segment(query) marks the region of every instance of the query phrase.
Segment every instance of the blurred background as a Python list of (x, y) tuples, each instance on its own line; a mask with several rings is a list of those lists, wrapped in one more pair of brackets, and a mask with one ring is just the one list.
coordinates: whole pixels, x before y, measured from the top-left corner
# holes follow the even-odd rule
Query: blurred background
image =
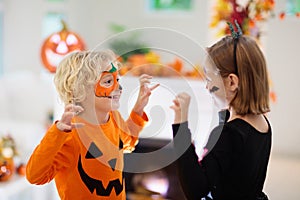
[[(195, 124), (193, 128), (196, 132), (199, 124), (209, 124), (213, 119), (210, 99), (204, 89), (203, 73), (201, 69), (201, 49), (210, 45), (227, 32), (226, 21), (237, 18), (245, 33), (256, 38), (265, 54), (270, 76), (271, 96), (271, 111), (268, 115), (271, 121), (273, 130), (273, 147), (265, 189), (271, 200), (291, 199), (296, 200), (300, 199), (300, 193), (298, 189), (300, 185), (300, 125), (298, 118), (300, 95), (297, 91), (300, 85), (299, 49), (300, 45), (300, 0), (251, 1), (245, 0), (234, 1), (218, 0), (205, 1), (187, 0), (67, 0), (0, 0), (0, 164), (0, 200), (17, 199), (58, 199), (53, 182), (42, 186), (32, 186), (24, 179), (24, 167), (31, 152), (39, 142), (49, 125), (58, 117), (62, 106), (57, 97), (52, 80), (57, 65), (64, 55), (74, 50), (93, 49), (105, 47), (110, 48), (120, 55), (120, 60), (124, 65), (120, 73), (124, 76), (123, 82), (129, 90), (124, 92), (124, 104), (128, 103), (128, 98), (135, 89), (138, 75), (142, 73), (152, 74), (157, 82), (163, 83), (164, 87), (153, 99), (152, 105), (149, 106), (150, 117), (164, 116), (164, 122), (154, 121), (145, 131), (136, 152), (152, 151), (167, 145), (171, 138), (170, 125), (173, 116), (171, 112), (163, 109), (171, 104), (173, 92), (189, 90), (195, 97), (192, 103), (195, 109), (190, 115)], [(128, 199), (184, 199), (177, 181), (174, 164), (170, 164), (163, 169), (150, 173), (128, 175)], [(167, 30), (163, 34), (143, 35), (142, 31), (137, 35), (125, 31), (151, 27)], [(201, 125), (201, 134), (195, 135), (195, 142), (201, 146), (205, 141), (204, 136), (210, 127)], [(179, 50), (172, 53), (144, 47), (153, 46)], [(160, 134), (149, 137), (146, 135), (153, 130), (159, 130)], [(4, 153), (8, 143), (13, 151), (8, 155)], [(182, 39), (168, 37), (168, 31)], [(121, 111), (125, 116), (128, 114), (126, 105)], [(122, 34), (121, 40), (113, 39), (116, 34)], [(166, 95), (170, 98), (162, 99), (160, 95)], [(161, 184), (159, 188), (148, 186)], [(14, 168), (9, 167), (12, 159)], [(141, 64), (147, 68), (140, 68)]]

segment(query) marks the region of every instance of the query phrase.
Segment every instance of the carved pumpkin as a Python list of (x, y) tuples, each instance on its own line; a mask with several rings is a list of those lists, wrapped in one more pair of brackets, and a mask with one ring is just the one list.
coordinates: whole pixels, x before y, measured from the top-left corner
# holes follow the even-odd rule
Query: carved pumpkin
[(56, 68), (65, 55), (74, 51), (83, 50), (85, 49), (85, 44), (78, 34), (75, 33), (68, 30), (65, 22), (63, 21), (62, 20), (63, 28), (60, 32), (53, 33), (53, 34), (46, 38), (41, 48), (41, 58), (44, 65), (51, 73), (55, 73), (56, 69)]

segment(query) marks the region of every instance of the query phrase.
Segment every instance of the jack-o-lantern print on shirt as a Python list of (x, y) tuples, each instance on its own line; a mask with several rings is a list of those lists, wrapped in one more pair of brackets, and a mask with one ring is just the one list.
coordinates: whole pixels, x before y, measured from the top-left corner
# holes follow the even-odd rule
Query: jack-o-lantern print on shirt
[(51, 73), (55, 73), (57, 67), (59, 63), (64, 57), (66, 55), (74, 51), (78, 51), (85, 50), (85, 44), (83, 40), (79, 35), (74, 32), (68, 30), (65, 22), (64, 21), (60, 22), (62, 23), (63, 27), (61, 31), (52, 34), (46, 38), (42, 45), (41, 50), (41, 59), (43, 64)]
[(104, 125), (92, 125), (82, 119), (77, 119), (76, 121), (85, 123), (85, 128), (76, 130), (78, 131), (78, 141), (80, 145), (80, 152), (78, 156), (77, 169), (82, 183), (89, 192), (93, 195), (108, 197), (119, 196), (125, 188), (124, 179), (122, 171), (123, 167), (123, 142), (121, 141), (120, 134), (113, 134), (107, 135), (110, 133), (115, 133), (119, 131), (112, 118)]

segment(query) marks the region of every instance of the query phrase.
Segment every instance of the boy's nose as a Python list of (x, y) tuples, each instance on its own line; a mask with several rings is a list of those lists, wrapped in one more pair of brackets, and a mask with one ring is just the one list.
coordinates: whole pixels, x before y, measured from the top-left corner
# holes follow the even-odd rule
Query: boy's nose
[(122, 87), (119, 83), (119, 90), (122, 90)]

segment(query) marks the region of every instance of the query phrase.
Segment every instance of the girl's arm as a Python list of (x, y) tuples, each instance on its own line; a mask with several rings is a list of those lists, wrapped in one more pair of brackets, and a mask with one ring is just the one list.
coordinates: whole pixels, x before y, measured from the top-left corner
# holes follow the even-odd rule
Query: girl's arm
[(187, 198), (193, 200), (200, 199), (208, 194), (209, 190), (207, 177), (205, 173), (205, 168), (199, 164), (197, 153), (196, 154), (194, 145), (191, 142), (191, 134), (186, 121), (185, 123), (177, 124), (172, 124), (173, 132), (175, 153), (178, 158), (177, 163), (177, 170), (180, 182), (183, 190)]

